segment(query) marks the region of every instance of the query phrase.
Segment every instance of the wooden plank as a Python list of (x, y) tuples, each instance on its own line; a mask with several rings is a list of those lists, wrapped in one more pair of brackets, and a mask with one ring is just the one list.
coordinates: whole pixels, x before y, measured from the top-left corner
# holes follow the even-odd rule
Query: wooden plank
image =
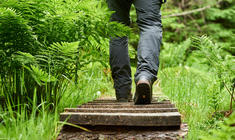
[(170, 112), (177, 112), (179, 111), (175, 108), (65, 108), (64, 111), (67, 112), (86, 112), (95, 113), (93, 112), (102, 113), (153, 113)]
[[(133, 105), (133, 103), (131, 102), (124, 103), (116, 102), (89, 102), (83, 105), (125, 105), (123, 104), (128, 105)], [(168, 101), (164, 101), (160, 102), (153, 102), (150, 104), (170, 104), (170, 102)]]
[[(92, 102), (96, 102), (94, 103), (98, 102), (102, 103), (109, 102), (116, 102), (118, 101), (114, 98), (108, 98), (106, 99), (97, 99), (93, 101), (89, 101)], [(157, 102), (159, 98), (160, 99), (162, 98), (159, 97), (157, 97), (153, 99), (153, 102)], [(166, 99), (163, 101), (171, 101), (167, 99)], [(132, 100), (131, 100), (132, 102), (134, 101)]]
[(68, 112), (64, 112), (66, 113), (61, 113), (61, 121), (66, 121), (70, 123), (82, 125), (109, 125), (114, 126), (112, 125), (123, 126), (180, 126), (181, 122), (181, 118), (179, 113), (178, 112), (158, 113), (86, 113)]
[(123, 104), (119, 105), (121, 104), (106, 105), (101, 104), (99, 105), (81, 105), (77, 107), (79, 108), (175, 108), (175, 105), (173, 104), (156, 104), (140, 105), (134, 105), (133, 103), (131, 104)]

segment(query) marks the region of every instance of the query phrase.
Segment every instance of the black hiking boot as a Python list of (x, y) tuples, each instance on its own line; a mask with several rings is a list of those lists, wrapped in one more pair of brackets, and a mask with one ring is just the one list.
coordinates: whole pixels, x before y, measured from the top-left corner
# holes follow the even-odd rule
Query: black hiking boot
[(142, 77), (141, 77), (139, 81), (137, 82), (136, 86), (136, 90), (134, 99), (134, 103), (137, 104), (151, 104), (152, 96), (152, 85), (146, 78)]

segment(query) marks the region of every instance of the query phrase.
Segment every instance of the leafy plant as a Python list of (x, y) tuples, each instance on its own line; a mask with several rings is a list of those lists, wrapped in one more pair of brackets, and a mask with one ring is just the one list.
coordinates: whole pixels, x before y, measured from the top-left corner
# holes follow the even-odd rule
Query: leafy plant
[(0, 49), (1, 58), (0, 63), (1, 68), (0, 73), (0, 95), (10, 99), (13, 104), (23, 103), (32, 104), (33, 93), (36, 91), (38, 98), (41, 98), (50, 104), (57, 105), (66, 89), (73, 79), (76, 84), (79, 78), (78, 71), (87, 64), (98, 61), (107, 66), (107, 41), (110, 36), (119, 36), (128, 35), (129, 28), (115, 22), (109, 22), (109, 18), (111, 14), (106, 5), (102, 1), (86, 0), (79, 1), (73, 0), (63, 1), (65, 0), (40, 0), (3, 0), (0, 3)]
[(212, 140), (210, 139), (217, 140), (230, 140), (235, 139), (235, 126), (234, 128), (235, 122), (235, 113), (233, 113), (230, 117), (225, 119), (225, 121), (220, 123), (219, 126), (221, 128), (217, 129), (213, 129), (209, 131), (209, 134), (200, 138), (202, 140)]
[[(199, 50), (197, 51), (197, 55), (205, 58), (207, 59), (203, 62), (205, 63), (210, 66), (211, 66), (211, 70), (216, 74), (215, 77), (217, 80), (215, 81), (219, 84), (214, 83), (216, 87), (218, 84), (219, 90), (216, 92), (222, 92), (223, 89), (226, 89), (231, 98), (230, 109), (231, 113), (232, 111), (233, 104), (234, 98), (234, 89), (235, 75), (234, 66), (233, 64), (235, 60), (234, 56), (232, 56), (229, 54), (223, 53), (222, 47), (219, 46), (211, 41), (208, 37), (204, 36), (200, 37), (196, 37), (192, 38), (193, 46), (197, 47)], [(212, 101), (215, 106), (215, 110), (217, 108), (215, 104), (215, 102), (218, 102), (219, 98), (218, 94), (216, 93), (215, 93), (212, 98)]]

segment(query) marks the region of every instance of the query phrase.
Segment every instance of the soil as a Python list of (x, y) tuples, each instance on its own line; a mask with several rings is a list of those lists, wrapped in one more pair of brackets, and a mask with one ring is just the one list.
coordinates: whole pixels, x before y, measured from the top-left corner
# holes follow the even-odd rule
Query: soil
[(80, 129), (69, 126), (64, 126), (64, 127), (61, 132), (57, 139), (58, 140), (170, 140), (185, 139), (186, 136), (188, 131), (188, 127), (187, 124), (182, 124), (180, 129), (176, 127), (175, 129), (174, 127), (168, 128), (163, 128), (159, 129), (156, 127), (129, 127), (101, 126), (93, 128), (92, 126), (83, 126), (86, 128), (90, 130), (92, 131), (90, 132), (83, 131)]

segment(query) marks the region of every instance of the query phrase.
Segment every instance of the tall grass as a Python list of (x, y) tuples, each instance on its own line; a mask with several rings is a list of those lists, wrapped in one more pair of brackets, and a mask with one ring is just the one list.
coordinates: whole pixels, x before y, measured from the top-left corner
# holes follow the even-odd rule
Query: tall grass
[[(50, 111), (49, 106), (45, 101), (37, 101), (37, 95), (35, 91), (34, 95), (33, 104), (32, 108), (26, 104), (19, 104), (15, 107), (11, 106), (11, 104), (8, 104), (7, 109), (0, 109), (0, 139), (19, 140), (41, 140), (43, 139), (48, 140), (55, 139), (60, 131), (62, 125), (59, 121), (59, 113), (62, 112), (65, 107), (75, 107), (79, 104), (81, 104), (94, 99), (98, 97), (105, 92), (107, 92), (111, 86), (111, 82), (109, 80), (110, 73), (108, 73), (108, 77), (103, 71), (105, 67), (98, 63), (92, 63), (84, 68), (78, 73), (80, 78), (77, 85), (74, 82), (70, 81), (70, 83), (63, 95), (59, 104), (57, 104), (54, 111)], [(39, 104), (38, 106), (38, 102), (42, 102)]]
[[(182, 64), (182, 60), (175, 59), (167, 64), (168, 68), (164, 68), (164, 63), (160, 73), (161, 87), (164, 93), (168, 95), (171, 100), (175, 102), (181, 113), (183, 121), (187, 122), (189, 126), (189, 134), (188, 139), (199, 139), (203, 135), (209, 135), (208, 130), (213, 129), (219, 129), (218, 123), (228, 114), (225, 113), (231, 114), (234, 109), (235, 105), (233, 101), (234, 87), (234, 76), (235, 76), (233, 67), (234, 57), (224, 51), (222, 47), (213, 42), (206, 36), (196, 37), (189, 40), (188, 49), (192, 49), (190, 55), (185, 52), (187, 49), (170, 48), (163, 50), (161, 58), (165, 59), (165, 53), (169, 53), (168, 56), (175, 56), (179, 55), (181, 59), (183, 54), (187, 56)], [(164, 61), (162, 62), (167, 63), (166, 59)], [(176, 63), (180, 66), (175, 66)], [(184, 50), (182, 51), (176, 51), (178, 50)], [(172, 52), (177, 54), (171, 54)], [(167, 51), (169, 49), (172, 51)], [(167, 60), (172, 57), (167, 58)]]
[(75, 107), (80, 104), (93, 100), (100, 96), (104, 94), (106, 94), (112, 90), (112, 84), (110, 80), (111, 74), (110, 72), (106, 73), (103, 71), (107, 69), (100, 64), (98, 63), (92, 63), (88, 65), (88, 66), (81, 69), (78, 74), (79, 74), (78, 84), (75, 84), (73, 81), (70, 85), (68, 89), (65, 93), (59, 105), (59, 110), (61, 111), (66, 107)]
[[(37, 95), (35, 91), (33, 102), (33, 107), (29, 109), (30, 106), (26, 105), (28, 104), (19, 104), (16, 106), (17, 110), (15, 110), (15, 107), (11, 106), (10, 102), (8, 102), (7, 109), (6, 111), (1, 110), (1, 117), (2, 121), (0, 124), (0, 139), (17, 140), (27, 140), (32, 139), (36, 140), (47, 139), (55, 139), (57, 136), (60, 129), (62, 125), (61, 126), (58, 122), (59, 118), (57, 111), (53, 112), (47, 111), (50, 109), (46, 105), (44, 101), (40, 101), (41, 103), (39, 106), (37, 103)], [(31, 112), (27, 111), (29, 110), (33, 110)]]
[(215, 121), (216, 119), (214, 115), (214, 106), (218, 106), (219, 110), (228, 110), (229, 106), (229, 95), (224, 92), (218, 94), (219, 102), (213, 103), (213, 93), (216, 92), (212, 85), (215, 83), (215, 79), (213, 79), (213, 74), (204, 73), (195, 69), (187, 67), (176, 67), (174, 68), (168, 68), (161, 71), (159, 76), (161, 83), (160, 85), (164, 93), (174, 102), (175, 102), (177, 107), (182, 115), (182, 118), (184, 122), (188, 123), (189, 127), (189, 134), (188, 139), (198, 139), (203, 133), (206, 134), (208, 129), (215, 127)]

